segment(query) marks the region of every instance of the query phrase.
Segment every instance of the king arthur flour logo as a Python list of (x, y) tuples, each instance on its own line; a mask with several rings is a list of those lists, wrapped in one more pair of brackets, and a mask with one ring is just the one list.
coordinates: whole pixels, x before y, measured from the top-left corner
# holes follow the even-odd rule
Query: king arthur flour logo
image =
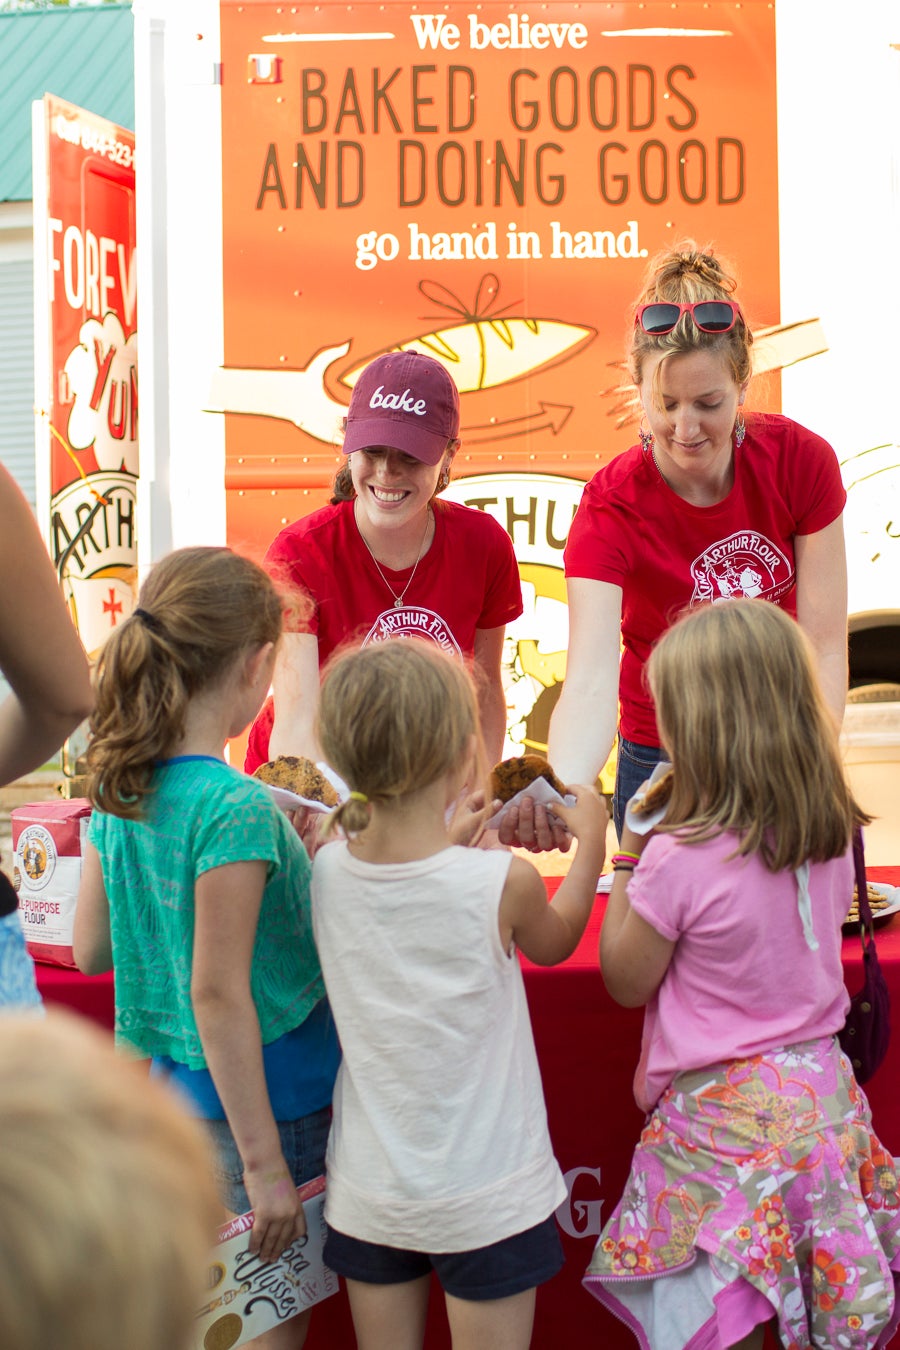
[(691, 571), (694, 583), (691, 605), (735, 598), (762, 598), (775, 602), (790, 589), (794, 581), (794, 571), (787, 556), (766, 537), (754, 531), (739, 531), (707, 548), (692, 564)]
[(35, 891), (43, 889), (50, 881), (54, 873), (57, 860), (57, 852), (53, 836), (43, 826), (31, 825), (25, 828), (20, 837), (17, 850), (19, 862), (19, 870), (25, 879), (23, 883), (28, 890)]
[(416, 637), (434, 642), (447, 653), (461, 658), (462, 653), (459, 645), (443, 618), (433, 610), (419, 606), (405, 605), (385, 610), (376, 620), (363, 642), (363, 646), (399, 638)]
[(91, 656), (96, 656), (110, 632), (128, 617), (134, 607), (137, 571), (136, 540), (136, 479), (124, 473), (94, 473), (85, 479), (77, 478), (54, 496), (51, 505), (51, 533), (53, 557), (60, 571), (65, 597), (85, 648)]

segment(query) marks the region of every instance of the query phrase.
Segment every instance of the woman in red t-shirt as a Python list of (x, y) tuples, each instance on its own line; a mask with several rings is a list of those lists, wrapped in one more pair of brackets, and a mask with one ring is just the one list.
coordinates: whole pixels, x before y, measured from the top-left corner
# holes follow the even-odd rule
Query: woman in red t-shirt
[(826, 701), (839, 724), (847, 687), (847, 586), (842, 517), (845, 495), (835, 451), (823, 439), (784, 416), (758, 413), (744, 417), (742, 408), (751, 372), (752, 333), (734, 296), (737, 284), (715, 257), (688, 242), (654, 259), (636, 310), (628, 365), (644, 411), (639, 443), (603, 467), (586, 487), (565, 550), (570, 630), (566, 681), (549, 729), (549, 759), (564, 781), (593, 782), (619, 728), (618, 766), (614, 813), (619, 830), (627, 801), (662, 756), (651, 697), (643, 679), (644, 665), (655, 642), (683, 609), (738, 596), (761, 596), (794, 613), (813, 645)]
[(377, 356), (363, 371), (352, 393), (342, 448), (348, 459), (338, 474), (333, 502), (288, 526), (275, 540), (265, 556), (268, 571), (312, 600), (312, 612), (299, 631), (284, 633), (273, 683), (274, 697), (252, 727), (245, 766), (250, 771), (279, 753), (321, 758), (314, 734), (320, 670), (334, 650), (348, 641), (364, 644), (412, 635), (431, 640), (471, 666), (479, 690), (482, 732), (488, 754), (499, 758), (506, 728), (506, 700), (501, 681), (501, 658), (506, 624), (523, 612), (519, 576), (511, 539), (495, 519), (485, 513), (436, 497), (449, 481), (451, 464), (459, 444), (459, 394), (449, 373), (436, 359), (411, 350)]

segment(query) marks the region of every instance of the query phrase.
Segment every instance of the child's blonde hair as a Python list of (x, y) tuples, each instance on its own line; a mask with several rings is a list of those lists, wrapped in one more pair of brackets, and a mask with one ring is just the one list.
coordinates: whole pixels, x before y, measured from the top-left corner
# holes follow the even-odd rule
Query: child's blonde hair
[(662, 830), (677, 830), (688, 842), (698, 842), (728, 831), (740, 836), (739, 855), (758, 853), (768, 870), (777, 871), (839, 856), (847, 849), (854, 825), (869, 820), (852, 796), (841, 763), (836, 728), (823, 700), (810, 647), (798, 624), (773, 603), (757, 599), (736, 599), (692, 610), (666, 632), (650, 655), (647, 671), (662, 740), (674, 764), (673, 792)]
[[(317, 716), (318, 740), (325, 758), (352, 790), (372, 802), (395, 800), (426, 787), (460, 767), (475, 736), (479, 778), (484, 776), (476, 695), (472, 680), (460, 662), (444, 654), (435, 644), (414, 638), (391, 641), (341, 653), (329, 663), (321, 686)], [(349, 835), (364, 829), (370, 819), (366, 802), (351, 798), (334, 811), (327, 828), (340, 824)]]
[(140, 592), (138, 609), (109, 636), (102, 650), (96, 672), (96, 705), (91, 720), (91, 740), (87, 754), (87, 794), (96, 808), (126, 818), (138, 818), (149, 788), (155, 761), (165, 757), (183, 734), (188, 703), (193, 696), (223, 679), (240, 653), (280, 638), (283, 601), (267, 573), (254, 562), (226, 548), (194, 547), (171, 552), (152, 568)]
[(161, 1081), (148, 1078), (146, 1069), (115, 1053), (109, 1035), (70, 1013), (57, 1010), (40, 1019), (8, 1014), (0, 1021), (0, 1297), (0, 1344), (7, 1350), (43, 1350), (60, 1343), (73, 1350), (186, 1350), (193, 1342), (196, 1313), (206, 1295), (203, 1284), (216, 1226), (224, 1217), (215, 1189), (209, 1145), (202, 1129)]

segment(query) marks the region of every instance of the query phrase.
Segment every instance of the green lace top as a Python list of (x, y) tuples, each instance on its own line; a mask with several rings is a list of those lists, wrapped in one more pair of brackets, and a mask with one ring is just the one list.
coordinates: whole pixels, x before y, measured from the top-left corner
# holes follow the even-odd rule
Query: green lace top
[(143, 820), (131, 821), (98, 811), (92, 814), (87, 838), (98, 849), (109, 906), (115, 976), (116, 1040), (145, 1056), (167, 1055), (190, 1068), (207, 1067), (191, 1006), (190, 987), (194, 940), (194, 888), (196, 879), (208, 871), (237, 861), (264, 860), (269, 864), (252, 959), (251, 986), (265, 1045), (300, 1025), (324, 995), (324, 985), (312, 935), (309, 892), (311, 866), (302, 842), (263, 784), (219, 760), (204, 756), (185, 756), (163, 762), (156, 770)]

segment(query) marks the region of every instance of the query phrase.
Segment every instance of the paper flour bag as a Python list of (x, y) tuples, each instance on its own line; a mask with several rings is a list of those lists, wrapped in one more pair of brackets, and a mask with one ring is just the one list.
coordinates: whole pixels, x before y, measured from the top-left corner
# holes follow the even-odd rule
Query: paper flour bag
[(11, 811), (13, 853), (13, 882), (18, 895), (20, 916), (28, 950), (35, 960), (73, 968), (72, 939), (75, 908), (81, 872), (82, 846), (91, 812), (90, 802), (83, 798), (28, 804)]

